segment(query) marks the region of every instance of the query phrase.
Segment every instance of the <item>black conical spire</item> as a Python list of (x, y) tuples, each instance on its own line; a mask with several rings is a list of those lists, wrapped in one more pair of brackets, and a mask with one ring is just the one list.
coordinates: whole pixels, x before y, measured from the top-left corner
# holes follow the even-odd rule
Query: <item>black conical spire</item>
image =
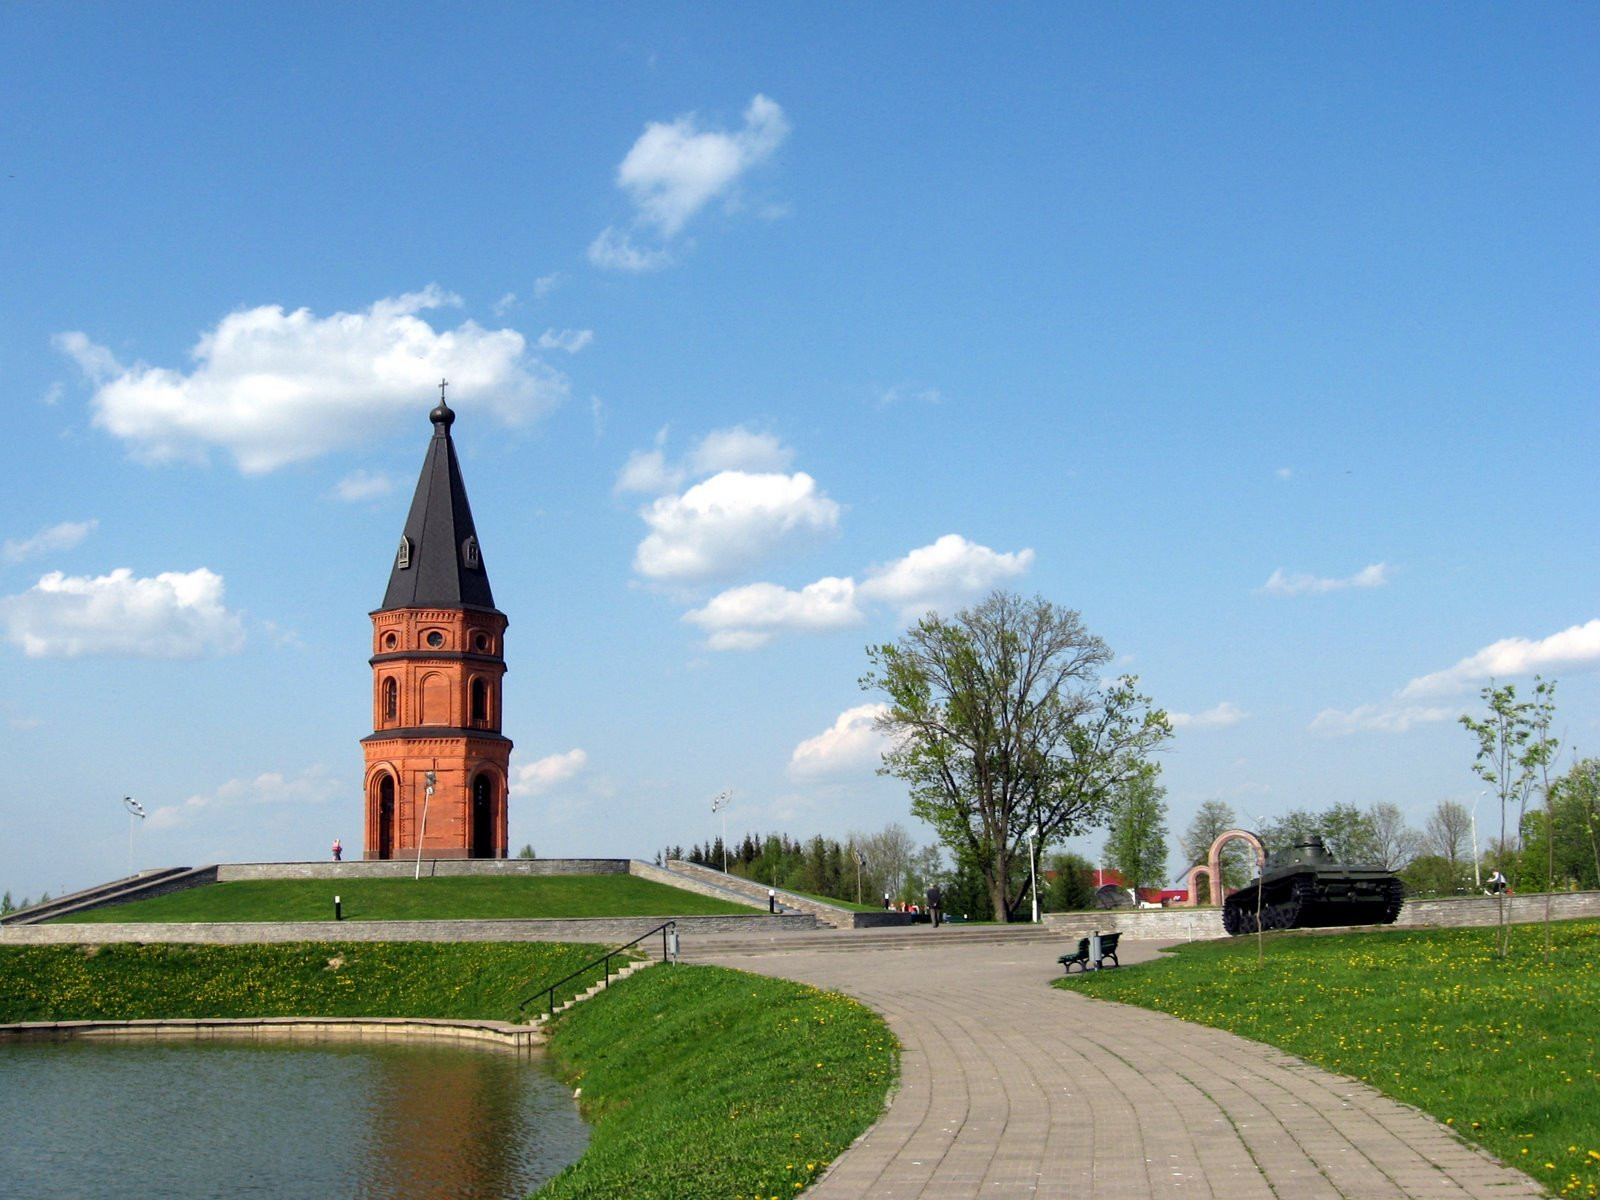
[(444, 401), (441, 381), (441, 400), (429, 415), (434, 429), (380, 611), (422, 607), (496, 609), (450, 433), (456, 415)]

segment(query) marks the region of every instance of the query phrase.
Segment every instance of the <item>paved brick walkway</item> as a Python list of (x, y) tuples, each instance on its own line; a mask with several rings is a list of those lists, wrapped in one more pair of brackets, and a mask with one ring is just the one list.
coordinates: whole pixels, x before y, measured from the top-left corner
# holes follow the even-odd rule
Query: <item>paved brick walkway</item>
[[(692, 958), (797, 980), (855, 995), (885, 1016), (903, 1044), (902, 1084), (884, 1117), (806, 1194), (815, 1200), (873, 1198), (1080, 1197), (1098, 1200), (1169, 1197), (1233, 1200), (1324, 1198), (1531, 1198), (1546, 1195), (1529, 1177), (1500, 1165), (1430, 1118), (1356, 1082), (1321, 1071), (1270, 1048), (1143, 1010), (1091, 1000), (1046, 986), (1059, 972), (1052, 944), (956, 941), (929, 929), (923, 942), (871, 950), (834, 948), (824, 939), (776, 942), (769, 947), (696, 945)], [(1156, 944), (1122, 942), (1124, 966), (1155, 956)]]

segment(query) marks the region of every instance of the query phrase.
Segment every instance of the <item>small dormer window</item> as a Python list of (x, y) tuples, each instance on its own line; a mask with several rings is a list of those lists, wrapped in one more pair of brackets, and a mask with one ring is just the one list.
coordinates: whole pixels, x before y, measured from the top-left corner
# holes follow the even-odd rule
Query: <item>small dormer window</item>
[(402, 535), (398, 548), (396, 564), (398, 569), (408, 569), (411, 563), (412, 544), (409, 537)]
[(462, 545), (462, 554), (464, 565), (470, 569), (478, 569), (480, 565), (479, 547), (475, 535), (469, 535)]

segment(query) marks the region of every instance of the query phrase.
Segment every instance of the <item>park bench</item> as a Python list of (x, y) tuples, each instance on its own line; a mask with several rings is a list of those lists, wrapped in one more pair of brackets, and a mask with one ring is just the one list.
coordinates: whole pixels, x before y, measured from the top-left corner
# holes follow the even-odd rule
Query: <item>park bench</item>
[[(1091, 968), (1091, 938), (1085, 937), (1080, 939), (1076, 951), (1060, 956), (1058, 960), (1069, 975), (1075, 964), (1082, 972)], [(1111, 967), (1121, 966), (1117, 957), (1117, 947), (1121, 931), (1099, 934), (1101, 958), (1092, 964), (1095, 969), (1105, 968), (1108, 959)]]

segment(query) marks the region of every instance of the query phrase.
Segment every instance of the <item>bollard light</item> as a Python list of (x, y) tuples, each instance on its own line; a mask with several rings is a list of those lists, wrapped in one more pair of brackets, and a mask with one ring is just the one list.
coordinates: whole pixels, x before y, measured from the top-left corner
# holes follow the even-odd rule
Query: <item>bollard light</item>
[(337, 894), (334, 898), (334, 912), (336, 921), (342, 920), (341, 897)]

